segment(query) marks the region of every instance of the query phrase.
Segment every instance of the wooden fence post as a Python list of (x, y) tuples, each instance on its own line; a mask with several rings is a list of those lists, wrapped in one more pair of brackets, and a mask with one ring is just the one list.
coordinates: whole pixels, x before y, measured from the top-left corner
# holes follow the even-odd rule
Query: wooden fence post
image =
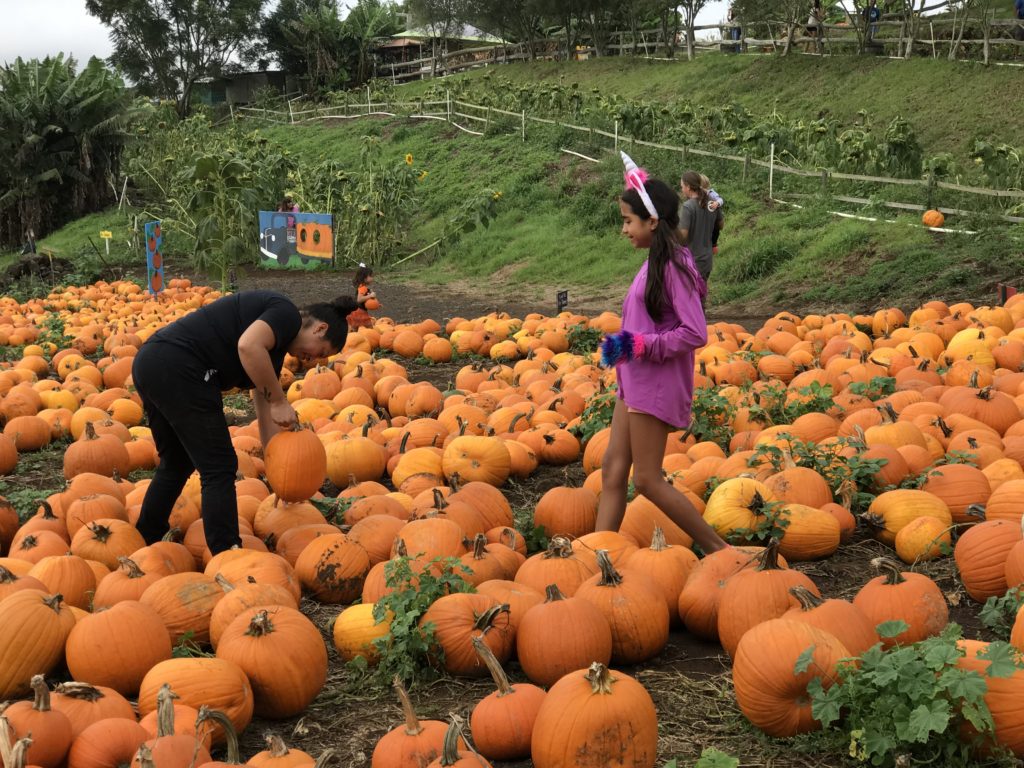
[(452, 119), (451, 98), (450, 90), (446, 90), (447, 117), (447, 121), (450, 123)]
[(821, 189), (823, 196), (828, 196), (829, 192), (829, 174), (828, 170), (821, 170)]
[(742, 173), (742, 181), (747, 182), (751, 163), (749, 155), (745, 155), (743, 164)]
[(527, 140), (526, 129), (526, 119), (525, 110), (522, 110), (521, 124), (522, 130), (522, 139), (524, 142)]
[(485, 133), (488, 131), (491, 118), (491, 107), (488, 105), (485, 117)]
[(619, 122), (617, 118), (614, 123), (614, 147), (616, 152), (620, 151), (619, 150)]
[(775, 146), (774, 141), (770, 147), (769, 170), (769, 199), (773, 199), (773, 191), (774, 169)]

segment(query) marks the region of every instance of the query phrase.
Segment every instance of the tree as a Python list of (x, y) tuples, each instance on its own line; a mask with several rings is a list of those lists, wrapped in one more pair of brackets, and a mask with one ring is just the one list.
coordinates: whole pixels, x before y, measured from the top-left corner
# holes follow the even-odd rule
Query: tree
[(306, 70), (306, 91), (313, 95), (343, 88), (349, 79), (349, 59), (355, 58), (355, 46), (339, 17), (336, 0), (313, 0), (310, 6), (304, 10), (298, 18), (283, 22), (283, 32), (286, 39), (294, 49), (301, 50)]
[[(544, 0), (521, 0), (517, 3), (506, 0), (468, 0), (467, 12), (469, 20), (481, 29), (496, 34), (504, 40), (515, 40), (525, 45), (532, 59), (536, 56), (535, 40), (542, 35), (541, 24), (544, 8)], [(507, 45), (504, 51), (507, 57)]]
[(733, 7), (746, 26), (753, 23), (782, 24), (787, 29), (782, 55), (788, 55), (792, 47), (797, 30), (803, 26), (807, 18), (810, 6), (808, 0), (737, 0)]
[(696, 22), (696, 17), (706, 4), (707, 0), (685, 0), (676, 7), (681, 8), (683, 16), (683, 23), (686, 35), (687, 57), (688, 60), (693, 60), (695, 55), (694, 38), (695, 33), (694, 29)]
[(20, 58), (0, 70), (0, 155), (6, 159), (0, 166), (0, 246), (11, 247), (21, 243), (27, 229), (41, 236), (72, 219), (110, 204), (111, 180), (116, 179), (129, 124), (135, 113), (122, 81), (95, 57), (78, 73), (75, 60), (61, 55), (50, 59), (24, 61)]
[(675, 46), (680, 28), (680, 24), (681, 20), (677, 2), (668, 1), (661, 4), (659, 14), (659, 20), (663, 42), (666, 48), (666, 54), (668, 58), (674, 58)]
[(407, 9), (417, 25), (422, 25), (431, 35), (433, 63), (432, 74), (436, 75), (438, 58), (447, 52), (448, 41), (455, 32), (459, 30), (467, 18), (469, 10), (467, 0), (408, 0)]
[(371, 78), (372, 49), (376, 40), (383, 37), (388, 37), (399, 31), (397, 17), (392, 5), (376, 0), (360, 0), (349, 12), (344, 23), (345, 31), (355, 46), (357, 57), (352, 75), (355, 84), (362, 84)]
[(110, 36), (115, 48), (110, 61), (117, 66), (146, 93), (177, 97), (179, 115), (188, 114), (194, 84), (201, 78), (218, 75), (234, 54), (239, 53), (257, 34), (264, 0), (86, 0), (86, 10), (111, 29)]

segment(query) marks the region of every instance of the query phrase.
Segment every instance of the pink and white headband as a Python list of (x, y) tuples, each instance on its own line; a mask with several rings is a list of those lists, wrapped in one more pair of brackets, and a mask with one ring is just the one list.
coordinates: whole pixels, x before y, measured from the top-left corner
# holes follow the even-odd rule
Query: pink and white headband
[(652, 201), (645, 188), (645, 183), (648, 177), (646, 171), (638, 167), (632, 159), (624, 152), (620, 152), (625, 168), (624, 176), (626, 189), (632, 189), (636, 190), (651, 218), (655, 220), (659, 220), (659, 215)]

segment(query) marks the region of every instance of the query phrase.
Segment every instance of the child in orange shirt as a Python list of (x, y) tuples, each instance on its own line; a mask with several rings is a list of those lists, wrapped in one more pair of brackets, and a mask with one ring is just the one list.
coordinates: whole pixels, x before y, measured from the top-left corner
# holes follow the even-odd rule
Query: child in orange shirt
[(371, 287), (373, 282), (373, 269), (361, 263), (355, 274), (352, 281), (356, 289), (356, 300), (359, 307), (348, 316), (348, 321), (351, 328), (372, 327), (373, 321), (367, 310), (375, 310), (381, 308)]

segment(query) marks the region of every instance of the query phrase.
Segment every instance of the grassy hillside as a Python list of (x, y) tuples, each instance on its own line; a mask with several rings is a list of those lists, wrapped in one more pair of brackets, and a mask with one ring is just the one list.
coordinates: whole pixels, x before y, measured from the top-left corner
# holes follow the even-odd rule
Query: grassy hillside
[[(762, 115), (776, 109), (787, 117), (810, 119), (831, 116), (843, 123), (856, 123), (862, 110), (878, 125), (901, 115), (914, 126), (927, 156), (947, 151), (963, 158), (977, 137), (1018, 146), (1024, 145), (1024, 79), (1021, 69), (917, 58), (907, 61), (868, 57), (753, 56), (705, 55), (692, 62), (667, 62), (614, 58), (567, 63), (541, 62), (504, 65), (451, 77), (451, 81), (501, 75), (519, 83), (562, 81), (633, 99), (659, 100), (686, 99), (701, 105), (738, 104)], [(399, 91), (413, 96), (431, 86), (430, 81), (400, 86)]]
[[(365, 135), (381, 136), (396, 159), (409, 151), (429, 174), (422, 187), (423, 204), (410, 234), (416, 243), (429, 243), (441, 226), (441, 220), (470, 195), (489, 187), (503, 192), (499, 217), (488, 230), (473, 232), (432, 263), (408, 264), (402, 274), (438, 285), (459, 281), (460, 286), (502, 284), (520, 296), (570, 287), (579, 295), (616, 302), (642, 259), (620, 236), (616, 198), (621, 186), (621, 165), (616, 157), (606, 153), (598, 166), (559, 152), (573, 137), (553, 130), (535, 130), (525, 144), (514, 134), (472, 137), (441, 123), (365, 119), (340, 124), (263, 128), (264, 135), (287, 145), (293, 152), (354, 163)], [(801, 210), (766, 203), (766, 185), (722, 175), (715, 182), (727, 201), (727, 224), (711, 283), (711, 301), (722, 313), (755, 314), (782, 309), (865, 309), (888, 304), (910, 305), (934, 297), (991, 301), (996, 281), (1014, 279), (1024, 268), (1024, 243), (1006, 227), (986, 236), (938, 235), (909, 225), (917, 216), (892, 224), (837, 219), (812, 200)], [(677, 158), (652, 152), (643, 159), (654, 175), (675, 180), (679, 171)]]

